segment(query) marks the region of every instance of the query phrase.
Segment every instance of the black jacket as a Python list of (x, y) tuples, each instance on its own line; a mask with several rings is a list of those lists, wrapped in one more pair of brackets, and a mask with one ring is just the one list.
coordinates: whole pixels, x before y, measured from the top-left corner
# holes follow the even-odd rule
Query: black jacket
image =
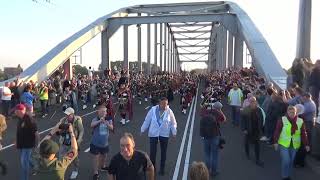
[(216, 121), (216, 117), (213, 115), (205, 115), (207, 116), (203, 116), (200, 121), (200, 136), (206, 138), (212, 138), (220, 135), (220, 131), (218, 122)]

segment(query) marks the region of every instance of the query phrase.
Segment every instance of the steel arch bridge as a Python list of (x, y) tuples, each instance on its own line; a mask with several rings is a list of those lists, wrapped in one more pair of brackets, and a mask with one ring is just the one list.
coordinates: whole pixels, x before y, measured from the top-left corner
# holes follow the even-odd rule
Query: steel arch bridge
[[(72, 72), (70, 62), (70, 56), (101, 32), (101, 56), (102, 60), (101, 64), (103, 69), (110, 67), (109, 52), (109, 38), (121, 27), (123, 27), (123, 41), (124, 45), (123, 54), (123, 67), (128, 69), (128, 26), (133, 25), (137, 25), (137, 45), (138, 69), (142, 70), (141, 55), (141, 24), (147, 24), (147, 67), (144, 72), (151, 73), (151, 51), (153, 51), (154, 58), (154, 63), (159, 65), (162, 71), (176, 72), (180, 70), (180, 66), (182, 62), (206, 62), (208, 66), (208, 70), (222, 70), (227, 68), (236, 66), (243, 67), (243, 49), (244, 43), (249, 51), (252, 59), (252, 64), (257, 70), (260, 75), (264, 76), (267, 80), (275, 83), (278, 87), (285, 88), (287, 76), (263, 36), (248, 15), (236, 4), (232, 2), (222, 1), (218, 2), (207, 2), (185, 3), (139, 5), (120, 9), (98, 19), (63, 41), (56, 46), (19, 75), (25, 81), (31, 80), (40, 82), (48, 77), (60, 67), (64, 66), (65, 71), (71, 76)], [(153, 25), (154, 42), (151, 46), (151, 25)], [(160, 44), (160, 49), (156, 46)]]

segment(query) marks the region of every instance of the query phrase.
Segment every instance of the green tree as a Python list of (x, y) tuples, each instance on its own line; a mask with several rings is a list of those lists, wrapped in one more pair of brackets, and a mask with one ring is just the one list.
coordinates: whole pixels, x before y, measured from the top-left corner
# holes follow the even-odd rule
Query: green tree
[(79, 74), (84, 75), (88, 75), (88, 69), (84, 66), (79, 65), (75, 65), (73, 66), (74, 74), (74, 75), (78, 75)]

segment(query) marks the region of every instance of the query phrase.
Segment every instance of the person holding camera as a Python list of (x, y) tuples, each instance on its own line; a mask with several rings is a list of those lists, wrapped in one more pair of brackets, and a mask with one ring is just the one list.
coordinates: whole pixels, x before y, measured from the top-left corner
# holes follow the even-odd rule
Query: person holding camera
[(69, 165), (77, 158), (78, 154), (78, 145), (73, 125), (71, 123), (68, 127), (67, 132), (70, 136), (70, 140), (71, 144), (70, 147), (70, 151), (60, 158), (57, 158), (56, 155), (59, 151), (59, 145), (50, 138), (57, 134), (63, 133), (64, 129), (61, 129), (61, 123), (58, 123), (51, 131), (42, 141), (40, 145), (40, 158), (38, 161), (39, 166), (38, 173), (32, 179), (39, 180), (64, 180), (65, 172)]
[(215, 176), (218, 175), (217, 166), (218, 168), (218, 156), (219, 150), (225, 142), (222, 142), (222, 138), (221, 137), (219, 121), (223, 120), (222, 110), (221, 112), (222, 104), (219, 102), (217, 102), (213, 104), (213, 106), (217, 110), (206, 113), (203, 113), (200, 122), (200, 135), (202, 138), (204, 147), (205, 163), (208, 169), (211, 176)]
[(99, 179), (99, 168), (103, 171), (107, 171), (108, 169), (106, 166), (107, 153), (109, 152), (109, 134), (110, 130), (113, 130), (113, 123), (112, 121), (113, 117), (107, 115), (107, 108), (104, 106), (99, 106), (98, 109), (97, 113), (97, 117), (94, 118), (91, 123), (91, 127), (93, 130), (92, 139), (90, 145), (90, 152), (93, 156), (93, 168), (94, 172), (93, 179), (95, 180)]
[[(72, 125), (74, 134), (79, 147), (83, 139), (84, 131), (84, 130), (82, 122), (82, 118), (80, 116), (76, 116), (73, 108), (69, 107), (63, 112), (67, 115), (59, 121), (62, 123), (59, 126), (60, 130), (58, 133), (60, 136), (60, 144), (59, 157), (63, 157), (66, 153), (70, 151), (71, 145), (71, 135), (68, 130), (70, 125)], [(78, 175), (79, 161), (78, 157), (73, 161), (74, 169), (70, 177), (70, 179), (75, 179)]]

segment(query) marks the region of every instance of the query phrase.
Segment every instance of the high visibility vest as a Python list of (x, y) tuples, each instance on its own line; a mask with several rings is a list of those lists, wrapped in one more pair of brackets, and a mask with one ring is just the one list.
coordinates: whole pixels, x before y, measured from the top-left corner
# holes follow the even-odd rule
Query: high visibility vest
[(40, 90), (40, 94), (39, 99), (42, 100), (48, 100), (48, 91), (45, 91), (46, 88), (45, 87)]
[(287, 148), (289, 148), (289, 147), (291, 143), (291, 140), (294, 148), (294, 149), (298, 149), (301, 145), (301, 128), (303, 124), (303, 120), (300, 118), (298, 118), (296, 123), (297, 123), (298, 128), (292, 136), (291, 132), (291, 128), (292, 126), (290, 122), (287, 117), (282, 117), (282, 121), (283, 125), (279, 140), (278, 139), (278, 144), (279, 144)]

